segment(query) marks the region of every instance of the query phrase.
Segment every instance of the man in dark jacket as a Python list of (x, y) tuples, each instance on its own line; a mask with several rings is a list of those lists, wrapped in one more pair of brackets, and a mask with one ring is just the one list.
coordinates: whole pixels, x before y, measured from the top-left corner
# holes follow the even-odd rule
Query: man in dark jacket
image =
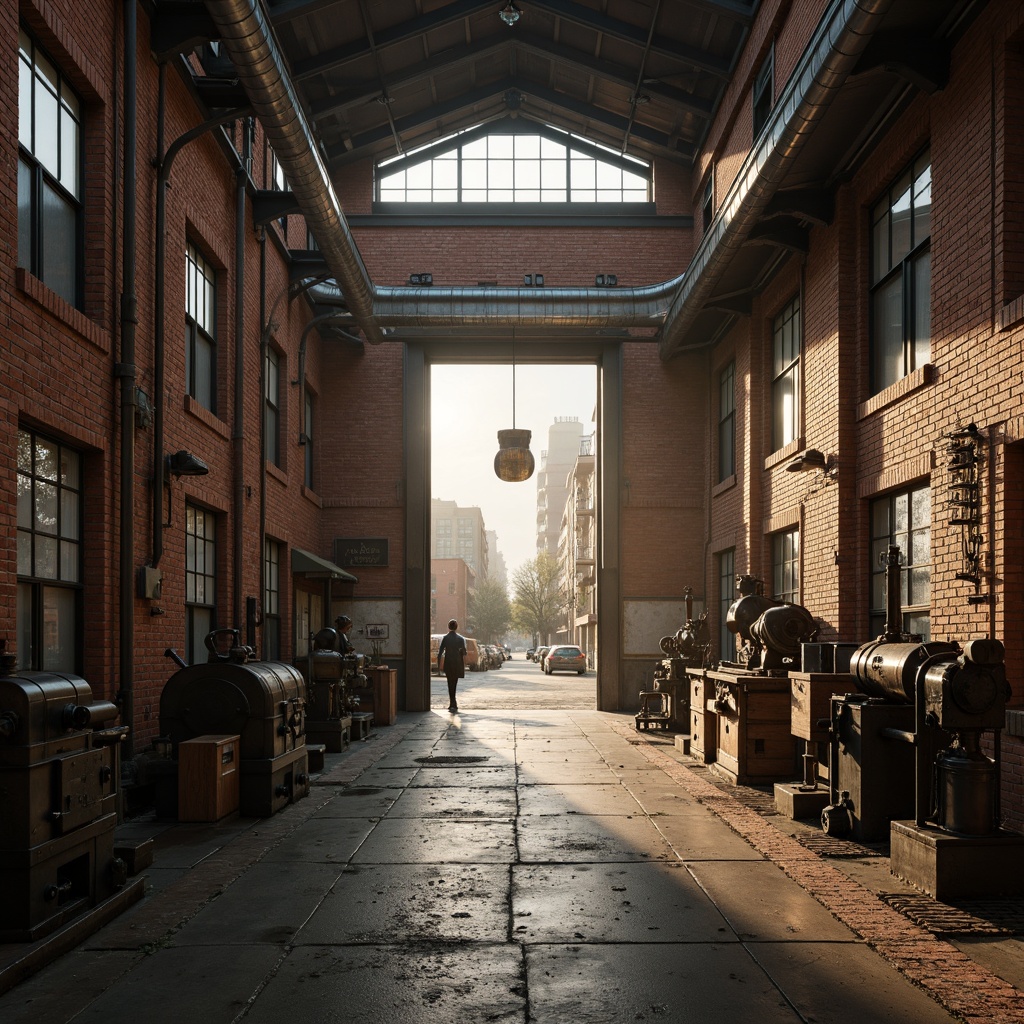
[(457, 620), (453, 619), (448, 622), (448, 632), (440, 641), (438, 652), (438, 665), (439, 671), (443, 671), (447, 679), (450, 702), (448, 710), (453, 713), (458, 711), (456, 700), (456, 689), (458, 680), (465, 675), (465, 659), (467, 652), (466, 639), (457, 632), (458, 625)]

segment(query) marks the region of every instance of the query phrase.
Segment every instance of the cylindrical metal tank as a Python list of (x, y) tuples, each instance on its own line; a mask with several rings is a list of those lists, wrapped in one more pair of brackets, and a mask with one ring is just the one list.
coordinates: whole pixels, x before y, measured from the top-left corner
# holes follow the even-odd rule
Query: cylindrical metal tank
[(995, 803), (998, 780), (995, 762), (979, 752), (972, 756), (962, 749), (953, 748), (941, 752), (936, 763), (937, 793), (937, 824), (954, 833), (983, 836), (991, 834), (996, 827)]
[(954, 658), (960, 653), (957, 644), (936, 641), (924, 643), (898, 643), (878, 640), (863, 645), (854, 653), (850, 663), (850, 670), (862, 692), (895, 703), (913, 703), (915, 698), (915, 686), (919, 670), (924, 663), (937, 655), (948, 654)]

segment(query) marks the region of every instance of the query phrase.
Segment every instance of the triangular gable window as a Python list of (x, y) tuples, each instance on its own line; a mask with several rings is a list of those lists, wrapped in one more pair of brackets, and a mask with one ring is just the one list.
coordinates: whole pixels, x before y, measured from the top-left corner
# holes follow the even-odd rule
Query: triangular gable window
[(384, 161), (377, 165), (377, 201), (381, 203), (648, 203), (651, 199), (651, 166), (549, 126), (512, 120), (471, 129), (404, 156)]

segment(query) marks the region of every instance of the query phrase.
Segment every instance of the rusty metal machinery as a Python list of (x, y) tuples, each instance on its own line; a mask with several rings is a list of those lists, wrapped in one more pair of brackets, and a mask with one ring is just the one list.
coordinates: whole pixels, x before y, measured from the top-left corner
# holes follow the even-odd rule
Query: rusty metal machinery
[(334, 753), (344, 750), (350, 738), (353, 712), (359, 710), (360, 699), (354, 692), (356, 688), (366, 688), (369, 684), (364, 671), (364, 655), (355, 653), (342, 654), (338, 649), (338, 632), (330, 626), (319, 631), (312, 637), (308, 656), (297, 662), (306, 682), (308, 703), (306, 722), (307, 743), (323, 743), (328, 751)]
[(739, 635), (744, 642), (740, 649), (737, 663), (723, 663), (722, 667), (732, 667), (748, 670), (777, 671), (800, 670), (802, 645), (817, 636), (818, 628), (809, 611), (800, 605), (764, 597), (761, 591), (762, 581), (744, 573), (737, 577), (737, 588), (741, 595), (729, 608), (726, 620), (727, 630)]
[(14, 658), (5, 654), (0, 657), (0, 892), (0, 941), (32, 941), (51, 932), (115, 894), (127, 881), (126, 863), (113, 855), (119, 773), (119, 746), (128, 733), (127, 727), (112, 725), (120, 712), (112, 702), (94, 701), (90, 685), (78, 676), (54, 672), (14, 672)]
[[(964, 643), (925, 641), (901, 632), (902, 613), (899, 604), (899, 548), (892, 545), (886, 555), (887, 619), (885, 632), (875, 641), (862, 645), (851, 658), (851, 673), (860, 693), (832, 699), (832, 802), (822, 813), (822, 827), (831, 834), (853, 833), (859, 838), (880, 838), (889, 820), (913, 816), (917, 827), (934, 825), (950, 833), (977, 836), (993, 835), (999, 827), (999, 737), (1010, 692), (1005, 673), (1003, 643), (994, 639), (976, 639)], [(982, 735), (993, 731), (995, 759), (981, 751)]]
[[(240, 765), (239, 812), (246, 816), (267, 817), (308, 794), (309, 782), (306, 742), (306, 684), (299, 670), (284, 662), (253, 660), (251, 648), (240, 646), (238, 629), (214, 630), (205, 640), (212, 659), (206, 663), (183, 667), (168, 680), (160, 698), (160, 729), (169, 744), (172, 763), (177, 766), (179, 743), (205, 735), (238, 735), (240, 739)], [(165, 785), (163, 798), (158, 787), (157, 810), (163, 816), (176, 816), (177, 773), (172, 773), (173, 790)], [(227, 636), (235, 641), (226, 649), (221, 641)]]

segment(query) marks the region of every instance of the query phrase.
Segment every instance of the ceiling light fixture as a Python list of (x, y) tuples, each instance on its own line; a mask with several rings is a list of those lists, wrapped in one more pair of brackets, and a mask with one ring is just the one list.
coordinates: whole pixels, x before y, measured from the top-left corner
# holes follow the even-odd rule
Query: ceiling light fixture
[(521, 18), (521, 13), (514, 2), (509, 2), (499, 13), (499, 17), (507, 26), (512, 27)]
[(499, 448), (494, 460), (494, 470), (499, 479), (508, 482), (521, 482), (530, 478), (534, 472), (535, 460), (529, 449), (532, 432), (528, 430), (515, 428), (515, 364), (514, 349), (515, 331), (513, 327), (512, 340), (512, 387), (513, 425), (511, 429), (499, 430), (497, 433)]

